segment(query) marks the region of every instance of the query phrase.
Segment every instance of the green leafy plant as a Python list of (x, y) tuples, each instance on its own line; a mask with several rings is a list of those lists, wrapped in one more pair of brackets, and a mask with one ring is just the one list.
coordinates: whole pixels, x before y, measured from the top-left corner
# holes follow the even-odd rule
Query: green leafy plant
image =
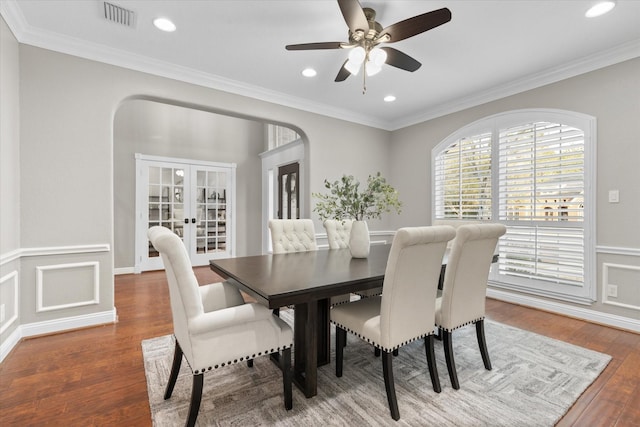
[(379, 172), (375, 175), (369, 175), (366, 188), (360, 188), (360, 182), (351, 175), (343, 175), (341, 179), (331, 182), (325, 179), (324, 183), (325, 188), (330, 191), (326, 194), (312, 193), (313, 197), (319, 199), (315, 206), (314, 210), (322, 220), (329, 219), (353, 219), (357, 220), (380, 219), (383, 212), (390, 212), (393, 208), (397, 213), (401, 212), (402, 203), (398, 198), (398, 193)]

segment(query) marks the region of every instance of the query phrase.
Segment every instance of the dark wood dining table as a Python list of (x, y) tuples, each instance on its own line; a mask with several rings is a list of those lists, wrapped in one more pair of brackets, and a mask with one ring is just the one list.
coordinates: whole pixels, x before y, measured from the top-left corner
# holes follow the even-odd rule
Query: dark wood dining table
[[(349, 249), (323, 250), (282, 254), (272, 254), (211, 260), (209, 268), (226, 279), (230, 279), (242, 290), (270, 309), (276, 309), (294, 305), (294, 382), (308, 398), (317, 395), (317, 367), (330, 363), (330, 297), (353, 293), (382, 286), (391, 244), (386, 245), (372, 245), (368, 259), (352, 258)], [(443, 260), (440, 288), (446, 265), (448, 252)], [(493, 262), (498, 261), (495, 254)]]
[(273, 254), (210, 260), (210, 268), (226, 279), (232, 279), (240, 289), (271, 309), (277, 309), (288, 306), (294, 305), (294, 383), (302, 390), (306, 397), (311, 397), (317, 394), (317, 367), (330, 363), (330, 326), (329, 319), (330, 297), (352, 293), (382, 286), (389, 252), (391, 245), (373, 245), (367, 259), (352, 258), (349, 249), (326, 250), (281, 254)]

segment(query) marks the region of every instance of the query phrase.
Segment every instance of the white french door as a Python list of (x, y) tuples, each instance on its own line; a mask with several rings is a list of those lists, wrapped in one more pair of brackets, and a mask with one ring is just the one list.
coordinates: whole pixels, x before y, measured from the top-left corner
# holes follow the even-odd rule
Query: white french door
[(163, 268), (162, 260), (148, 240), (146, 233), (149, 228), (155, 226), (163, 226), (170, 229), (183, 240), (194, 266), (206, 265), (210, 259), (228, 257), (234, 255), (235, 219), (235, 164), (216, 163), (177, 159), (165, 159), (153, 156), (136, 155), (136, 174), (137, 178), (136, 191), (136, 272), (159, 269)]

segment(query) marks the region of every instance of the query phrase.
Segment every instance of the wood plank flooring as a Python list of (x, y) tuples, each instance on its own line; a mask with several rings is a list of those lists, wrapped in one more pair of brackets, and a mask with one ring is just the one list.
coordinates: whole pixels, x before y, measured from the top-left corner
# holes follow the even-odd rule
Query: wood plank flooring
[[(115, 302), (119, 318), (119, 323), (24, 340), (18, 344), (0, 366), (0, 426), (32, 426), (39, 425), (72, 426), (109, 425), (144, 426), (151, 425), (140, 340), (171, 333), (172, 329), (167, 287), (164, 272), (150, 272), (139, 275), (117, 276), (115, 280)], [(487, 300), (487, 316), (497, 321), (612, 355), (613, 359), (603, 373), (585, 392), (560, 422), (558, 426), (610, 426), (623, 427), (640, 425), (640, 335), (494, 300)], [(195, 268), (200, 284), (219, 280), (207, 267)]]

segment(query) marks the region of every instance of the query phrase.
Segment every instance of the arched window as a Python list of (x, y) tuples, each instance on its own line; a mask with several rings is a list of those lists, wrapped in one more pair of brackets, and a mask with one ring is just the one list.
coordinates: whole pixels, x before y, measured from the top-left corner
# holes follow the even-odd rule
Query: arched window
[(487, 220), (506, 224), (508, 230), (499, 243), (499, 259), (497, 268), (492, 268), (491, 285), (587, 303), (595, 301), (595, 247), (594, 243), (595, 205), (595, 118), (567, 111), (537, 109), (512, 111), (489, 117), (464, 127), (443, 141), (432, 150), (433, 196), (433, 219)]

